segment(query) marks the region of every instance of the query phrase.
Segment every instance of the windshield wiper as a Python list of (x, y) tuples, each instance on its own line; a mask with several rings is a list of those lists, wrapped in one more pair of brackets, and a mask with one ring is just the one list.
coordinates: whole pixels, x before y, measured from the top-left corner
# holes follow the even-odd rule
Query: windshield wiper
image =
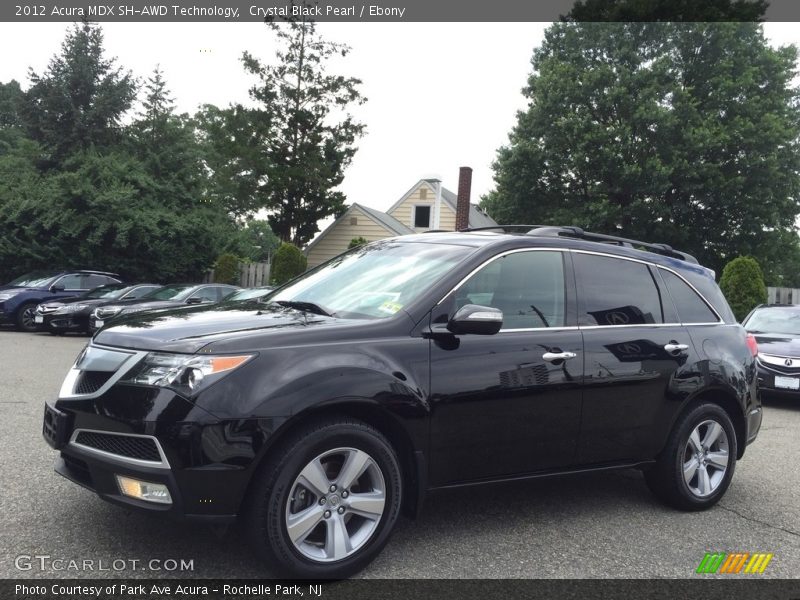
[(335, 313), (319, 305), (312, 302), (299, 300), (276, 300), (278, 301), (271, 301), (283, 307), (299, 309), (304, 312), (309, 312), (320, 315), (331, 317), (335, 315)]

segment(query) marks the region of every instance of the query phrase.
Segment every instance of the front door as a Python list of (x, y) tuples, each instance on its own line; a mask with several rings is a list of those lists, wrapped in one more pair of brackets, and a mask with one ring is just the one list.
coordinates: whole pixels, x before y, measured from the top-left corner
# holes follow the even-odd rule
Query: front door
[(431, 484), (435, 486), (524, 474), (570, 465), (574, 459), (578, 434), (583, 356), (581, 335), (575, 326), (572, 280), (568, 253), (554, 250), (526, 250), (507, 253), (490, 261), (450, 294), (431, 314), (433, 324), (446, 322), (462, 305), (470, 304), (490, 306), (503, 310), (503, 329), (495, 335), (463, 335), (449, 339), (434, 339), (431, 344)]

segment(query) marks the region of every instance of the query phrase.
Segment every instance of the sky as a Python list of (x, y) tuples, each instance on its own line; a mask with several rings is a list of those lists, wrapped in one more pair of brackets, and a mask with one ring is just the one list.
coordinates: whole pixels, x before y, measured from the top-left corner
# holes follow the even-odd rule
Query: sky
[[(499, 147), (505, 144), (518, 112), (527, 106), (521, 92), (531, 71), (530, 62), (534, 48), (540, 44), (548, 23), (320, 23), (317, 29), (326, 39), (351, 45), (351, 54), (331, 65), (331, 72), (360, 78), (367, 103), (351, 111), (368, 129), (358, 144), (359, 149), (341, 187), (349, 200), (382, 210), (389, 209), (419, 178), (441, 178), (444, 186), (456, 192), (459, 166), (473, 167), (472, 202), (493, 188), (491, 164)], [(104, 23), (106, 53), (139, 77), (146, 77), (158, 63), (163, 70), (179, 111), (192, 113), (203, 103), (222, 105), (247, 101), (247, 90), (254, 81), (238, 62), (244, 50), (268, 62), (274, 58), (274, 38), (261, 23)], [(68, 25), (61, 23), (0, 23), (0, 83), (15, 79), (27, 88), (29, 67), (43, 73), (50, 58), (58, 52)], [(765, 33), (773, 45), (800, 44), (798, 23), (766, 23)]]

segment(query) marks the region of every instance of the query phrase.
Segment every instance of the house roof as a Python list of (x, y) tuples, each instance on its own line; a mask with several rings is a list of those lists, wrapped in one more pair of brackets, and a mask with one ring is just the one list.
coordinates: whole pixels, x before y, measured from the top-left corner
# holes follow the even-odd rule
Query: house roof
[(311, 242), (306, 247), (304, 251), (306, 254), (335, 227), (334, 226), (350, 214), (354, 208), (360, 211), (379, 225), (385, 229), (392, 235), (403, 235), (416, 233), (416, 232), (388, 214), (364, 206), (357, 203), (353, 203), (348, 207), (346, 211), (324, 230)]
[[(476, 204), (471, 203), (470, 206), (468, 223), (470, 227), (490, 227), (498, 225), (491, 217)], [(437, 186), (441, 183), (438, 179), (421, 179), (414, 184), (396, 203), (385, 212), (390, 214), (399, 206), (424, 183), (435, 195)], [(457, 198), (457, 194), (442, 186), (441, 191), (442, 200), (449, 206), (454, 213), (456, 212)]]
[(352, 207), (356, 207), (397, 235), (412, 234), (416, 232), (392, 216), (386, 213), (372, 209), (360, 204), (355, 203), (350, 206)]

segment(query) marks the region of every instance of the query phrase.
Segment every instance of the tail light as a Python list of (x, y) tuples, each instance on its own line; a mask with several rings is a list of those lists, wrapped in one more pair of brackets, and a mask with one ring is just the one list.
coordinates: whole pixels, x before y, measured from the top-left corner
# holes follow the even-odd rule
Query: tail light
[(758, 355), (758, 347), (757, 342), (753, 334), (748, 333), (746, 337), (746, 342), (747, 346), (751, 353), (754, 357)]

